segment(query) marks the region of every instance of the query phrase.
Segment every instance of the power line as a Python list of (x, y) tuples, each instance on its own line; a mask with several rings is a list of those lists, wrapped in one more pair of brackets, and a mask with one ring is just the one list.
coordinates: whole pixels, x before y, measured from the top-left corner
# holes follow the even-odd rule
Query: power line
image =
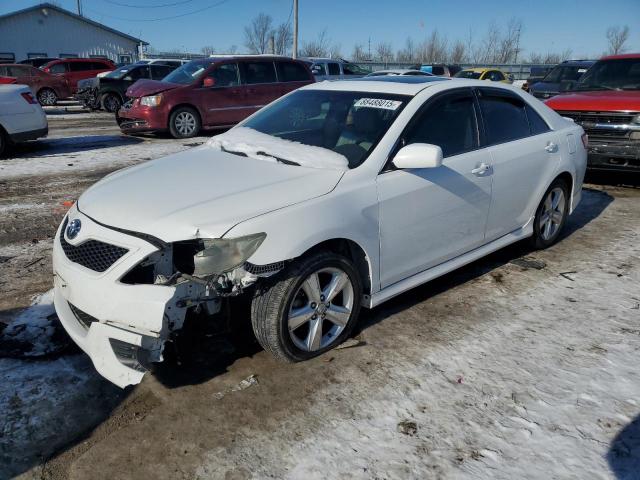
[(222, 0), (206, 7), (189, 12), (181, 14), (164, 17), (146, 19), (134, 18), (136, 19), (120, 17), (108, 15), (98, 11), (91, 9), (90, 10), (94, 13), (101, 16), (122, 21), (137, 22), (151, 22), (169, 20), (183, 17), (199, 13), (221, 5), (231, 0)]
[(115, 5), (123, 7), (134, 8), (144, 9), (151, 8), (159, 8), (182, 5), (194, 1), (192, 0), (184, 0), (176, 2), (163, 4), (159, 5), (134, 5), (123, 3), (118, 2), (111, 0), (103, 0), (106, 2)]

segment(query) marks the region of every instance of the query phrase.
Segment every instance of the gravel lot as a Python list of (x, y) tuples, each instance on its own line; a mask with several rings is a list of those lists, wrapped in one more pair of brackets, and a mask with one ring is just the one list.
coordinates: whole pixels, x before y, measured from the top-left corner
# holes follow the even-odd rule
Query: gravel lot
[(636, 186), (605, 186), (601, 177), (585, 187), (582, 204), (571, 218), (564, 239), (550, 250), (533, 252), (520, 243), (403, 295), (364, 315), (353, 348), (339, 349), (304, 364), (282, 365), (257, 348), (246, 328), (247, 317), (242, 304), (238, 305), (234, 335), (200, 332), (188, 357), (168, 361), (136, 387), (123, 392), (97, 376), (87, 357), (68, 344), (52, 322), (41, 327), (60, 347), (37, 357), (6, 339), (11, 326), (33, 316), (48, 317), (47, 296), (33, 298), (51, 289), (51, 238), (70, 201), (99, 178), (116, 169), (199, 145), (205, 137), (183, 142), (167, 138), (121, 136), (112, 116), (58, 108), (49, 110), (50, 136), (44, 141), (19, 147), (11, 158), (0, 160), (0, 357), (0, 433), (0, 478), (93, 479), (136, 478), (183, 479), (316, 478), (441, 478), (640, 479), (640, 189)]

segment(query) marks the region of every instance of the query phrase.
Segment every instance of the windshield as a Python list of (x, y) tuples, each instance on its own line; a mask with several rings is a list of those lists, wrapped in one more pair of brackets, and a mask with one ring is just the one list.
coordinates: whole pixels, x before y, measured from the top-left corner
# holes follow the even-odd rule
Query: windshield
[(582, 77), (573, 90), (640, 90), (640, 58), (630, 58), (628, 59), (604, 60), (596, 62)]
[(543, 80), (544, 82), (553, 83), (559, 83), (567, 81), (577, 81), (587, 70), (587, 66), (568, 66), (556, 66)]
[(481, 77), (482, 73), (469, 70), (462, 70), (454, 75), (454, 77), (458, 78), (473, 79), (478, 79)]
[(182, 84), (190, 84), (199, 78), (202, 74), (211, 64), (211, 62), (207, 60), (198, 60), (189, 62), (181, 66), (162, 79), (163, 82)]
[[(345, 168), (355, 168), (362, 164), (391, 125), (411, 97), (379, 93), (319, 90), (299, 90), (258, 112), (240, 126), (286, 141), (279, 144), (273, 142), (273, 151), (270, 144), (260, 151), (266, 156), (276, 157), (305, 166), (319, 168), (334, 168), (338, 162), (334, 161), (336, 154), (343, 158)], [(305, 155), (301, 146), (312, 147), (315, 153), (311, 155)], [(235, 153), (234, 145), (225, 145), (225, 150)], [(251, 145), (250, 137), (243, 143)], [(298, 148), (292, 148), (293, 142), (297, 142)], [(230, 133), (239, 129), (231, 129)]]
[(124, 65), (112, 71), (105, 75), (106, 78), (120, 79), (126, 75), (133, 67), (132, 65)]

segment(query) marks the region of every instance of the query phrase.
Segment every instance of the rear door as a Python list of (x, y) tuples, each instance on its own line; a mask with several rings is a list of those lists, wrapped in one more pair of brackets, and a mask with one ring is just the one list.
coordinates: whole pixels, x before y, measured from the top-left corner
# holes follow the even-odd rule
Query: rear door
[(491, 88), (478, 88), (477, 92), (486, 134), (485, 142), (491, 152), (493, 176), (493, 201), (487, 224), (487, 241), (493, 240), (524, 226), (530, 218), (538, 203), (542, 194), (540, 190), (546, 188), (545, 181), (552, 174), (559, 159), (557, 133), (552, 131), (539, 114), (518, 95), (503, 89)]
[(246, 102), (247, 112), (252, 113), (273, 101), (281, 95), (277, 81), (277, 76), (275, 68), (275, 63), (271, 61), (248, 60), (240, 63), (246, 90)]
[[(239, 68), (237, 62), (228, 62), (215, 65), (203, 78), (203, 85), (197, 88), (197, 95), (200, 99), (200, 109), (203, 114), (203, 125), (208, 126), (234, 125), (256, 110), (247, 105), (245, 87), (241, 84)], [(205, 83), (212, 83), (212, 86), (205, 86)]]

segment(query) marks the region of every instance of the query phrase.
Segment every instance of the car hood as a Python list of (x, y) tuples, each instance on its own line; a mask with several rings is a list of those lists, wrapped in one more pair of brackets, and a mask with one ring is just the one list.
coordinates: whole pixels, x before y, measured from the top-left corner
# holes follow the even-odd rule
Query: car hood
[(93, 77), (93, 78), (84, 79), (77, 82), (78, 89), (92, 88), (96, 88), (99, 84), (101, 80), (101, 79), (97, 77)]
[(136, 82), (126, 90), (126, 96), (136, 98), (151, 95), (165, 91), (174, 89), (183, 85), (154, 80), (142, 79)]
[(590, 91), (569, 93), (559, 95), (545, 102), (547, 106), (558, 111), (640, 111), (640, 91), (618, 91), (607, 90), (603, 91)]
[(98, 222), (111, 227), (147, 234), (168, 242), (197, 238), (220, 238), (232, 227), (243, 221), (256, 216), (326, 194), (334, 189), (344, 172), (339, 170), (311, 168), (281, 164), (227, 153), (207, 145), (115, 172), (94, 185), (78, 199), (78, 209)]

